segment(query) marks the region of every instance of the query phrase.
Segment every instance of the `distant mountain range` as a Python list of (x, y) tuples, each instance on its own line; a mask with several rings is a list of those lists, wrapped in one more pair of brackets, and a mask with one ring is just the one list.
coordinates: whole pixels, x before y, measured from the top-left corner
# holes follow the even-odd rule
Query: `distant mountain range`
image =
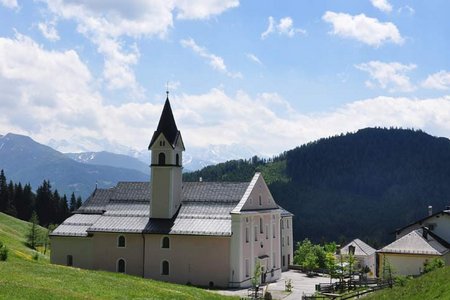
[[(68, 194), (74, 192), (85, 199), (94, 190), (96, 183), (101, 187), (112, 187), (119, 181), (148, 181), (150, 177), (150, 170), (149, 166), (150, 154), (148, 150), (138, 151), (114, 145), (114, 149), (127, 152), (129, 155), (112, 153), (107, 151), (71, 153), (62, 153), (52, 148), (55, 147), (66, 149), (66, 142), (51, 141), (51, 147), (38, 143), (27, 136), (10, 133), (0, 136), (0, 169), (4, 169), (8, 178), (16, 182), (30, 183), (35, 190), (45, 180), (50, 180), (52, 186), (60, 192)], [(231, 145), (214, 145), (204, 148), (189, 148), (183, 156), (184, 172), (188, 172), (232, 159), (248, 158), (254, 155), (252, 149), (236, 144)]]
[[(119, 167), (120, 163), (113, 163), (117, 166), (101, 165), (97, 165), (86, 163), (82, 163), (70, 158), (66, 155), (47, 146), (38, 143), (26, 136), (9, 133), (0, 137), (0, 169), (4, 170), (7, 177), (15, 182), (30, 183), (35, 190), (45, 180), (50, 180), (53, 188), (57, 188), (59, 192), (69, 194), (73, 192), (82, 196), (84, 200), (94, 189), (97, 183), (99, 187), (112, 187), (119, 181), (145, 181), (149, 180), (149, 175), (134, 169)], [(103, 155), (100, 155), (99, 161), (101, 161)]]

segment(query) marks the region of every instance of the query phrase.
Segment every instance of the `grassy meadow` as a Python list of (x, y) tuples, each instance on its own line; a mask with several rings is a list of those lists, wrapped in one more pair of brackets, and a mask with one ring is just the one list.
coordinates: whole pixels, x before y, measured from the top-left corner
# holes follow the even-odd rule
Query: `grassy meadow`
[[(101, 271), (94, 271), (49, 264), (49, 251), (46, 255), (39, 253), (36, 261), (36, 251), (29, 249), (26, 245), (26, 235), (30, 226), (28, 222), (19, 220), (4, 214), (0, 212), (0, 239), (10, 250), (7, 262), (0, 262), (0, 299), (230, 299), (230, 298), (198, 288), (156, 281), (128, 275)], [(40, 232), (44, 234), (46, 230), (40, 227)]]

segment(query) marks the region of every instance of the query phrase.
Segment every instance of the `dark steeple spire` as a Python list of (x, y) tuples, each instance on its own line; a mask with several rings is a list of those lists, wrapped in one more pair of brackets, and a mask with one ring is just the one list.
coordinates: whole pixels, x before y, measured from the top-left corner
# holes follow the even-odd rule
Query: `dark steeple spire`
[(171, 145), (175, 147), (176, 142), (180, 133), (176, 125), (175, 121), (170, 104), (168, 96), (168, 90), (167, 92), (167, 96), (161, 116), (158, 125), (157, 129), (154, 133), (148, 148), (150, 149), (160, 134), (162, 133)]

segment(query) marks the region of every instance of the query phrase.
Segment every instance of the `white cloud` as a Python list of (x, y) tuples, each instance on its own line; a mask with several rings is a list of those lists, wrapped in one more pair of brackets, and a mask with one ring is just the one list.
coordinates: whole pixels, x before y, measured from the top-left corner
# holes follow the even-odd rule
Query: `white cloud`
[[(211, 1), (197, 0), (193, 1), (177, 0), (154, 0), (150, 1), (142, 0), (118, 1), (88, 0), (77, 1), (65, 0), (45, 0), (50, 12), (60, 19), (72, 20), (76, 22), (78, 31), (84, 35), (97, 46), (98, 52), (103, 55), (105, 61), (103, 75), (109, 89), (129, 89), (135, 97), (143, 96), (143, 88), (139, 85), (132, 67), (137, 64), (140, 54), (136, 41), (141, 38), (156, 36), (164, 38), (173, 26), (174, 13), (181, 19), (204, 19), (221, 13), (228, 9), (240, 5), (238, 0), (221, 1), (217, 0)], [(126, 36), (135, 41), (127, 43)]]
[(47, 22), (43, 23), (42, 22), (38, 23), (38, 28), (41, 32), (43, 36), (47, 39), (51, 41), (56, 41), (60, 39), (59, 35), (55, 27), (55, 22)]
[(411, 83), (410, 78), (405, 74), (408, 72), (415, 69), (417, 65), (411, 64), (406, 65), (396, 62), (386, 63), (378, 61), (369, 61), (371, 62), (354, 65), (358, 69), (369, 73), (370, 77), (376, 82), (371, 81), (367, 81), (366, 84), (369, 88), (373, 88), (377, 86), (383, 89), (387, 89), (391, 92), (410, 92), (415, 90), (415, 86)]
[(17, 1), (18, 0), (0, 0), (0, 4), (8, 8), (13, 9), (18, 9), (19, 7)]
[(377, 19), (368, 17), (363, 14), (353, 16), (345, 13), (338, 13), (327, 11), (322, 18), (325, 22), (331, 23), (333, 30), (329, 33), (342, 37), (355, 39), (368, 45), (378, 47), (384, 43), (389, 41), (396, 44), (402, 44), (404, 40), (396, 26), (390, 22), (381, 22)]
[[(0, 38), (0, 89), (2, 93), (0, 100), (0, 133), (15, 132), (29, 135), (41, 142), (48, 143), (52, 140), (66, 141), (65, 150), (118, 150), (124, 145), (139, 150), (146, 147), (159, 119), (165, 95), (161, 95), (157, 104), (132, 102), (114, 106), (105, 104), (102, 97), (95, 89), (95, 79), (74, 50), (63, 51), (47, 50), (28, 37), (18, 34), (14, 38)], [(252, 96), (242, 90), (230, 95), (218, 87), (204, 93), (192, 95), (171, 93), (172, 108), (187, 147), (205, 147), (211, 144), (238, 144), (248, 146), (265, 155), (272, 155), (316, 139), (371, 126), (419, 128), (436, 135), (450, 136), (450, 96), (430, 99), (413, 99), (402, 97), (380, 97), (353, 102), (324, 113), (303, 114), (294, 110), (285, 99), (278, 94), (265, 92)]]
[(177, 18), (182, 19), (206, 19), (212, 16), (220, 14), (225, 11), (229, 9), (234, 8), (239, 6), (239, 0), (177, 0), (175, 2), (178, 11)]
[(400, 7), (398, 10), (399, 13), (403, 13), (404, 12), (410, 15), (411, 16), (415, 14), (415, 12), (414, 8), (411, 7), (407, 5)]
[(205, 48), (200, 46), (191, 38), (185, 39), (180, 40), (180, 44), (184, 47), (192, 50), (201, 57), (207, 60), (209, 64), (213, 69), (225, 74), (230, 77), (235, 78), (242, 78), (242, 74), (229, 72), (223, 58), (211, 53)]
[(266, 38), (271, 34), (276, 32), (280, 35), (284, 35), (289, 37), (293, 37), (296, 34), (301, 34), (305, 35), (306, 34), (306, 30), (299, 28), (294, 28), (293, 23), (293, 21), (291, 17), (285, 17), (280, 19), (278, 23), (276, 21), (271, 15), (268, 19), (269, 23), (268, 28), (261, 35), (261, 39), (265, 39)]
[(450, 72), (444, 71), (442, 70), (438, 72), (430, 75), (421, 83), (423, 87), (431, 89), (446, 90), (450, 89)]
[(371, 0), (372, 5), (378, 9), (384, 12), (386, 12), (388, 13), (392, 11), (392, 6), (389, 2), (388, 0)]
[(255, 63), (259, 65), (263, 65), (261, 61), (256, 55), (251, 53), (247, 53), (246, 55), (248, 59)]

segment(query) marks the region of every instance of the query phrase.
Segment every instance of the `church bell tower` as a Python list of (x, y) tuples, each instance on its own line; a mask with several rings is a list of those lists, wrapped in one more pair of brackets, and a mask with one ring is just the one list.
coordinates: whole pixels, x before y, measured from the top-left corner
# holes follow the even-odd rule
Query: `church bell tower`
[(157, 129), (154, 133), (148, 148), (151, 152), (151, 191), (150, 218), (169, 219), (173, 217), (180, 207), (182, 195), (182, 153), (185, 149), (180, 132), (177, 127), (174, 119), (167, 92), (167, 96)]

